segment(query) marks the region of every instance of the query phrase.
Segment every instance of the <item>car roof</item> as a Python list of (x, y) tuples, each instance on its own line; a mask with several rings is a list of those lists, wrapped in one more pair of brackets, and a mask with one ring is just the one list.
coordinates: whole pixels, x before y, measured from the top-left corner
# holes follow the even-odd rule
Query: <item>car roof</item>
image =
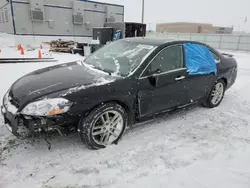
[(190, 42), (198, 44), (204, 45), (208, 46), (207, 45), (201, 42), (189, 40), (180, 40), (175, 38), (171, 38), (155, 37), (134, 37), (132, 38), (127, 38), (123, 39), (123, 40), (137, 43), (150, 45), (157, 46), (158, 46), (169, 43), (186, 43)]
[(171, 42), (178, 41), (178, 39), (160, 38), (162, 37), (135, 37), (131, 38), (126, 38), (122, 40), (138, 43), (145, 44), (149, 45), (158, 46)]

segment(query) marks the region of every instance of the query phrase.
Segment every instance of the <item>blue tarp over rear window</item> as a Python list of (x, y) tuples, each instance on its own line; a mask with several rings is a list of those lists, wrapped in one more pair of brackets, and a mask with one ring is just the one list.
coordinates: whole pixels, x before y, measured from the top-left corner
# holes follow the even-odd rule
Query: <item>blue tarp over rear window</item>
[(189, 75), (200, 75), (213, 73), (216, 74), (217, 72), (216, 63), (211, 53), (207, 47), (202, 45), (189, 43), (188, 43), (184, 44), (185, 57), (187, 70), (187, 71)]

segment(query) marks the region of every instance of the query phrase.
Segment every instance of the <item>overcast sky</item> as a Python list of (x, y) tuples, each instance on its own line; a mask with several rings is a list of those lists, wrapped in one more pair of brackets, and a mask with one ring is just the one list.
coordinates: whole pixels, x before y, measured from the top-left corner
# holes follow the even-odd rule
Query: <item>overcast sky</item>
[[(235, 30), (243, 30), (250, 32), (250, 0), (145, 0), (145, 21), (148, 25), (150, 22), (151, 29), (154, 29), (156, 23), (165, 22), (178, 22), (183, 21), (194, 22), (211, 23), (215, 25), (230, 26), (234, 25)], [(100, 0), (98, 1), (113, 3), (121, 4), (125, 6), (125, 21), (132, 21), (141, 22), (141, 4), (142, 0)], [(247, 24), (244, 24), (245, 18), (247, 15), (248, 19)]]

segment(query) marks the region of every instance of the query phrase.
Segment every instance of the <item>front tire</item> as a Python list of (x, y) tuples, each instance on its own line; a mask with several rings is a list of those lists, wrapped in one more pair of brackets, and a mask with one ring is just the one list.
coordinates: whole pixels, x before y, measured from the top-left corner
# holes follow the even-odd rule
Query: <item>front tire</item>
[(225, 91), (225, 87), (226, 85), (224, 81), (222, 80), (218, 80), (213, 86), (208, 96), (207, 97), (204, 105), (206, 106), (204, 107), (213, 108), (219, 106), (219, 105), (222, 101), (224, 96)]
[(79, 130), (82, 141), (86, 144), (88, 148), (93, 149), (100, 149), (105, 148), (109, 145), (113, 144), (117, 144), (118, 142), (121, 138), (124, 132), (127, 125), (127, 114), (123, 107), (115, 103), (108, 103), (96, 108), (89, 113), (86, 117), (83, 117), (79, 123)]

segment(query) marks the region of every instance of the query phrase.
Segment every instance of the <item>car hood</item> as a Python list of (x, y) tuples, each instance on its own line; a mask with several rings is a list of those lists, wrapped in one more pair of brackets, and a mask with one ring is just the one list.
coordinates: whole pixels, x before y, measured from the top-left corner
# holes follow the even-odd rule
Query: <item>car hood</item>
[(11, 86), (9, 94), (12, 99), (17, 103), (21, 105), (25, 103), (50, 94), (56, 92), (63, 91), (67, 89), (72, 88), (79, 86), (84, 86), (93, 85), (100, 82), (100, 80), (114, 80), (114, 78), (103, 72), (96, 70), (85, 65), (81, 62), (72, 62), (74, 63), (69, 63), (58, 65), (37, 70), (28, 74), (24, 76), (18, 80)]

